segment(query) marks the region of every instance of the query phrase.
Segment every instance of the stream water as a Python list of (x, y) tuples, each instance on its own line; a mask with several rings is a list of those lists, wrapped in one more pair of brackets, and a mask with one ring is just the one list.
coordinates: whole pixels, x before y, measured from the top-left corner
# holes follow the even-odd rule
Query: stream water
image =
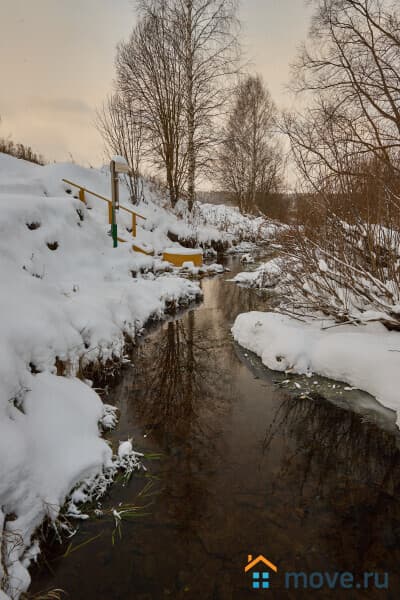
[[(52, 588), (63, 588), (71, 600), (247, 600), (256, 594), (274, 598), (400, 598), (400, 468), (399, 438), (392, 413), (381, 408), (372, 399), (321, 378), (297, 379), (303, 389), (282, 383), (285, 378), (269, 371), (234, 343), (229, 331), (237, 314), (244, 311), (263, 309), (268, 305), (268, 296), (241, 288), (227, 281), (240, 266), (236, 259), (228, 259), (233, 273), (203, 281), (204, 303), (148, 333), (133, 351), (132, 364), (106, 400), (120, 409), (120, 424), (111, 437), (116, 442), (133, 436), (135, 448), (145, 453), (146, 474), (132, 477), (128, 484), (116, 483), (103, 503), (103, 507), (118, 507), (119, 503), (136, 503), (146, 508), (137, 518), (122, 523), (121, 536), (115, 535), (113, 519), (101, 518), (83, 522), (77, 535), (62, 546), (54, 543), (44, 550), (44, 558), (33, 573), (32, 593)], [(388, 572), (390, 579), (389, 590), (290, 590), (284, 588), (284, 571), (321, 572), (349, 571), (358, 575), (366, 571)], [(278, 567), (278, 574), (271, 573), (271, 590), (252, 591), (250, 575), (243, 573), (248, 555), (264, 555)], [(307, 386), (313, 385), (320, 395), (310, 396)], [(71, 541), (67, 557), (61, 557)]]

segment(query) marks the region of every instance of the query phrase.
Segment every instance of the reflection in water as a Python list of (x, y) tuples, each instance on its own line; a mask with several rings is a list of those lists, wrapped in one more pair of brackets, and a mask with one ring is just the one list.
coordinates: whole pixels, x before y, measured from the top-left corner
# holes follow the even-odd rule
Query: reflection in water
[[(313, 398), (288, 398), (280, 406), (267, 430), (263, 446), (264, 454), (273, 451), (274, 441), (279, 444), (282, 437), (291, 441), (291, 446), (287, 447), (273, 481), (274, 496), (280, 501), (283, 493), (283, 486), (292, 485), (293, 505), (299, 511), (304, 525), (310, 527), (313, 520), (323, 515), (326, 525), (322, 533), (327, 542), (338, 546), (337, 550), (343, 567), (360, 572), (377, 568), (384, 570), (394, 566), (399, 557), (400, 529), (398, 495), (400, 491), (400, 468), (399, 437), (378, 429), (376, 425), (363, 422), (359, 415), (334, 406), (319, 396)], [(393, 576), (397, 576), (398, 569), (394, 568)], [(329, 569), (329, 560), (325, 567)]]
[(231, 402), (231, 383), (226, 369), (217, 360), (220, 344), (218, 338), (212, 336), (210, 329), (196, 329), (196, 312), (191, 310), (183, 319), (166, 323), (154, 338), (149, 338), (146, 344), (140, 346), (133, 360), (137, 367), (131, 391), (135, 399), (135, 420), (139, 419), (147, 433), (158, 442), (170, 459), (170, 465), (179, 476), (165, 479), (163, 495), (169, 498), (179, 498), (179, 523), (181, 528), (188, 528), (192, 517), (198, 514), (208, 493), (211, 458), (216, 453), (224, 421)]
[[(195, 331), (195, 311), (190, 311), (185, 320), (171, 321), (162, 328), (159, 335), (140, 347), (134, 361), (138, 366), (134, 388), (136, 396), (136, 407), (142, 423), (147, 425), (150, 430), (160, 430), (167, 447), (174, 436), (186, 443), (190, 443), (194, 436), (205, 440), (213, 434), (209, 430), (213, 425), (207, 414), (210, 409), (215, 413), (221, 408), (222, 388), (230, 383), (227, 375), (219, 365), (215, 356), (218, 351), (218, 340), (209, 336), (207, 331)], [(210, 363), (215, 365), (215, 369), (210, 369)]]
[[(289, 398), (273, 385), (274, 376), (262, 369), (254, 373), (242, 362), (229, 330), (238, 312), (263, 309), (268, 298), (225, 282), (223, 278), (204, 281), (205, 305), (157, 329), (135, 350), (134, 365), (111, 396), (122, 412), (119, 429), (112, 435), (118, 440), (135, 433), (135, 446), (148, 452), (162, 452), (162, 460), (147, 462), (158, 490), (150, 517), (124, 525), (122, 539), (114, 548), (110, 543), (110, 528), (100, 520), (84, 523), (75, 545), (105, 530), (104, 535), (63, 560), (54, 560), (60, 549), (49, 549), (48, 556), (54, 575), (44, 567), (35, 576), (34, 591), (51, 587), (65, 588), (73, 600), (182, 600), (244, 600), (255, 597), (242, 570), (248, 554), (264, 553), (280, 567), (270, 594), (274, 599), (309, 598), (309, 593), (282, 590), (282, 573), (286, 570), (313, 571), (389, 571), (391, 580), (390, 592), (368, 592), (368, 599), (398, 599), (400, 550), (399, 462), (399, 438), (358, 415), (319, 398)], [(126, 488), (115, 486), (106, 502), (110, 506), (135, 498), (138, 485), (135, 477)], [(341, 598), (340, 594), (321, 591), (312, 593), (317, 598)], [(366, 596), (354, 590), (345, 597), (358, 599)]]

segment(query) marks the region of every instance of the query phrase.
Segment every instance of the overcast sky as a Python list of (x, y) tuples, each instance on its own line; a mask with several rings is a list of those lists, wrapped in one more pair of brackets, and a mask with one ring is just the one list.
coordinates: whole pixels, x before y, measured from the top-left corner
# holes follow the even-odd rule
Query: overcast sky
[[(70, 152), (76, 161), (97, 166), (104, 159), (102, 143), (93, 125), (95, 109), (112, 89), (115, 48), (119, 40), (127, 38), (135, 22), (134, 0), (0, 0), (0, 98), (0, 136), (12, 135), (14, 140), (29, 144), (50, 160), (68, 160)], [(240, 15), (243, 22), (242, 42), (254, 70), (261, 73), (278, 105), (291, 103), (284, 90), (289, 76), (289, 64), (296, 54), (296, 49), (307, 34), (310, 15), (304, 0), (242, 0)]]

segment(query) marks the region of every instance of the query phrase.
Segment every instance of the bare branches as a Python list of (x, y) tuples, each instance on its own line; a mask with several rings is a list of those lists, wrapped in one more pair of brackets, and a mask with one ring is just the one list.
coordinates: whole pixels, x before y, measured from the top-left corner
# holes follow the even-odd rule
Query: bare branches
[(187, 162), (185, 154), (186, 134), (184, 126), (183, 95), (184, 75), (177, 47), (171, 33), (168, 7), (162, 2), (143, 3), (144, 14), (134, 30), (128, 42), (119, 45), (116, 58), (118, 85), (121, 94), (131, 102), (141, 107), (142, 116), (147, 135), (147, 144), (148, 156), (154, 164), (164, 169), (171, 202), (173, 207), (180, 196), (186, 182)]
[(294, 89), (299, 93), (311, 95), (312, 106), (308, 112), (298, 119), (294, 131), (286, 120), (287, 129), (295, 145), (302, 139), (307, 156), (303, 156), (310, 168), (308, 175), (314, 177), (322, 174), (313, 168), (317, 165), (327, 174), (331, 172), (352, 174), (348, 162), (359, 165), (372, 156), (386, 165), (386, 169), (400, 173), (399, 157), (400, 153), (400, 13), (397, 5), (387, 0), (318, 0), (310, 42), (303, 50), (294, 66)]
[(138, 0), (139, 21), (128, 42), (120, 44), (117, 54), (117, 84), (120, 96), (141, 107), (146, 135), (147, 158), (164, 170), (171, 203), (174, 207), (179, 198), (186, 196), (191, 211), (195, 197), (196, 179), (209, 169), (217, 136), (216, 120), (220, 117), (226, 98), (226, 82), (237, 69), (238, 51), (236, 32), (236, 0)]
[(223, 141), (219, 155), (218, 174), (223, 188), (231, 193), (242, 212), (255, 211), (259, 197), (267, 196), (277, 191), (280, 181), (282, 162), (282, 152), (278, 144), (273, 137), (273, 128), (275, 123), (276, 109), (268, 91), (265, 87), (260, 76), (250, 76), (240, 82), (235, 92), (233, 106), (223, 136)]
[(316, 10), (309, 45), (304, 47), (294, 68), (294, 89), (308, 98), (310, 107), (300, 115), (284, 115), (283, 127), (290, 139), (294, 157), (309, 193), (306, 199), (307, 205), (300, 216), (298, 228), (293, 228), (285, 240), (286, 268), (291, 277), (292, 301), (294, 311), (306, 313), (321, 311), (339, 321), (379, 320), (389, 327), (400, 328), (400, 215), (398, 199), (400, 195), (400, 13), (398, 5), (390, 0), (316, 0)]
[(188, 139), (187, 153), (188, 159), (188, 185), (187, 190), (189, 211), (194, 207), (196, 176), (199, 170), (204, 171), (210, 163), (210, 150), (215, 143), (215, 120), (220, 114), (226, 100), (226, 80), (237, 71), (238, 45), (235, 33), (237, 2), (233, 0), (172, 0), (171, 3), (177, 30), (182, 34), (181, 56), (185, 74), (185, 92), (184, 97)]
[(96, 120), (96, 124), (106, 147), (111, 153), (121, 155), (125, 157), (130, 167), (132, 175), (127, 176), (127, 181), (131, 196), (131, 200), (135, 204), (140, 201), (142, 191), (140, 175), (140, 170), (145, 140), (145, 132), (143, 115), (140, 107), (136, 106), (127, 98), (119, 94), (114, 94), (108, 98), (101, 108), (97, 113)]

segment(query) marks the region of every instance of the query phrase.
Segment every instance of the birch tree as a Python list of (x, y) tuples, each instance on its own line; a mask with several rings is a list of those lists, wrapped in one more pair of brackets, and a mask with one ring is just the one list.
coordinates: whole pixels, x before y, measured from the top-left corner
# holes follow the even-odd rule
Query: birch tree
[(183, 61), (185, 68), (185, 108), (187, 124), (188, 144), (187, 150), (188, 158), (188, 176), (187, 193), (189, 211), (193, 206), (196, 195), (196, 174), (209, 166), (209, 158), (217, 140), (213, 128), (224, 107), (229, 78), (237, 72), (238, 62), (237, 20), (236, 16), (237, 6), (236, 0), (175, 0), (175, 11), (182, 28), (183, 50)]
[(186, 194), (189, 210), (192, 210), (196, 195), (196, 180), (199, 175), (208, 172), (218, 139), (216, 122), (223, 112), (229, 88), (229, 80), (237, 72), (239, 56), (237, 33), (238, 22), (236, 17), (237, 5), (236, 0), (140, 0), (139, 5), (141, 18), (162, 18), (166, 32), (169, 32), (169, 44), (167, 61), (178, 60), (180, 67), (182, 103), (185, 126), (184, 148), (186, 173)]
[(234, 96), (233, 105), (224, 131), (223, 140), (219, 154), (218, 169), (217, 173), (223, 189), (230, 192), (241, 212), (247, 212), (255, 209), (257, 205), (257, 198), (266, 196), (278, 190), (281, 175), (282, 163), (282, 151), (274, 133), (274, 127), (276, 120), (276, 108), (269, 93), (259, 75), (248, 77), (239, 83)]
[(171, 33), (168, 8), (163, 2), (144, 12), (128, 41), (119, 45), (117, 52), (117, 87), (126, 100), (140, 105), (147, 136), (147, 158), (156, 166), (164, 170), (171, 204), (173, 207), (181, 195), (186, 183), (187, 163), (186, 150), (186, 133), (184, 115), (184, 82), (183, 67), (178, 47)]

